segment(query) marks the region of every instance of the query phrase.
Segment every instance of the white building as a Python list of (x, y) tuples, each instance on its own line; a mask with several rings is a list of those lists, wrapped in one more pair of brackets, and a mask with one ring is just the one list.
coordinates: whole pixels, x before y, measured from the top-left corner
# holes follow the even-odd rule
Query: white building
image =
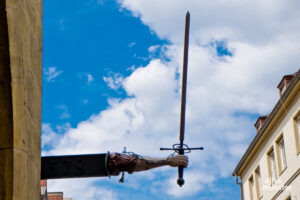
[(255, 124), (257, 133), (250, 145), (234, 170), (232, 175), (236, 177), (236, 182), (240, 185), (242, 200), (256, 200), (260, 199), (265, 200), (300, 200), (300, 112), (300, 70), (294, 74), (284, 76), (278, 86), (280, 99), (279, 100), (269, 115), (258, 118)]

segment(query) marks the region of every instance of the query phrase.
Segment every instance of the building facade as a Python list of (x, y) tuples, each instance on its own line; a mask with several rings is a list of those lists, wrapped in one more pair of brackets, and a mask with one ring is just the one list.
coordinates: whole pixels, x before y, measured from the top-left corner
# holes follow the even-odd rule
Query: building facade
[(270, 114), (258, 118), (255, 124), (256, 131), (256, 135), (238, 164), (234, 170), (232, 175), (236, 178), (236, 183), (240, 185), (242, 200), (256, 200), (260, 199), (265, 200), (300, 200), (300, 112), (300, 70), (294, 74), (284, 76), (278, 86), (280, 98)]
[(47, 189), (47, 180), (40, 180), (40, 200), (48, 200)]
[(64, 198), (63, 192), (47, 192), (47, 180), (40, 180), (40, 200), (72, 200), (72, 198)]
[(63, 192), (50, 192), (52, 193), (48, 193), (48, 200), (64, 200), (63, 196)]

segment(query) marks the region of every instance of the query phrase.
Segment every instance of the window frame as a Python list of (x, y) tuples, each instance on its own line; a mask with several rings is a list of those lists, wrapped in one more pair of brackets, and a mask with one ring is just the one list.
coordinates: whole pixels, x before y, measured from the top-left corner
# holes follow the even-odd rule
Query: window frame
[(283, 171), (287, 168), (287, 161), (285, 145), (285, 141), (283, 135), (284, 134), (281, 134), (276, 141), (276, 149), (278, 164), (277, 162), (278, 166), (279, 176), (281, 175)]
[[(276, 160), (275, 150), (273, 146), (269, 149), (269, 150), (267, 154), (268, 161), (269, 175), (270, 179), (271, 177), (271, 185), (275, 183), (279, 176), (278, 175)], [(273, 169), (273, 167), (271, 166), (274, 166), (275, 169)], [(273, 156), (270, 155), (273, 154)], [(274, 157), (274, 159), (271, 158)], [(274, 172), (275, 174), (272, 173)], [(273, 163), (273, 165), (271, 164)]]
[(255, 177), (254, 182), (255, 180), (255, 185), (256, 189), (257, 199), (261, 199), (263, 197), (262, 182), (261, 174), (260, 170), (260, 166), (259, 166), (255, 169), (254, 173)]
[(296, 114), (293, 119), (294, 129), (295, 142), (296, 148), (296, 154), (299, 155), (300, 155), (300, 109)]
[(287, 200), (291, 200), (291, 195), (289, 195), (284, 199)]
[(254, 177), (252, 173), (250, 177), (248, 180), (249, 186), (250, 200), (255, 200), (255, 195), (256, 191)]

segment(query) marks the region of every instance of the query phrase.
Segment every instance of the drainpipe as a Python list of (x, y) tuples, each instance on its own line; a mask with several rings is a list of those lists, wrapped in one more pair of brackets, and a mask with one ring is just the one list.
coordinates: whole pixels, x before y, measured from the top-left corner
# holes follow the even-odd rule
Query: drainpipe
[(242, 183), (240, 182), (238, 182), (238, 177), (235, 171), (234, 175), (236, 182), (236, 184), (240, 186), (241, 196), (241, 200), (245, 199), (243, 197), (243, 190)]

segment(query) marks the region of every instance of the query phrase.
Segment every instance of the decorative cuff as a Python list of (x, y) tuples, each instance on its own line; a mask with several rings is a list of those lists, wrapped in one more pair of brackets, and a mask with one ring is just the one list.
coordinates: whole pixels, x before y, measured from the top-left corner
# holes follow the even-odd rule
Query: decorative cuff
[(108, 171), (110, 175), (117, 176), (121, 173), (119, 172), (128, 172), (129, 174), (133, 173), (135, 167), (137, 163), (138, 158), (136, 156), (132, 155), (126, 155), (118, 153), (113, 153), (109, 155), (108, 162)]

